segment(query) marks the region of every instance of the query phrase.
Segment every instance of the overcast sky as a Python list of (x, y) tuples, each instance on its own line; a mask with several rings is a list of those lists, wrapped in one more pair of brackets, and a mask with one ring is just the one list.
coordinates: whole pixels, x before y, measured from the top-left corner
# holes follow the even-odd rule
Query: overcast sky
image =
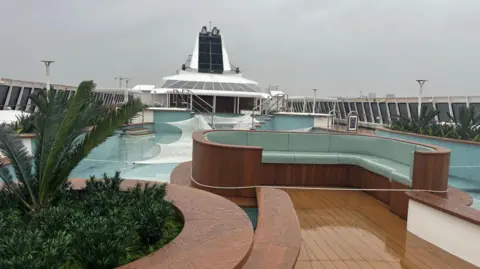
[(44, 80), (44, 68), (39, 61), (47, 58), (56, 60), (52, 67), (52, 82), (76, 85), (82, 80), (94, 79), (100, 87), (116, 87), (115, 75), (133, 77), (131, 84), (161, 84), (162, 77), (173, 74), (192, 52), (196, 35), (210, 21), (221, 30), (232, 63), (242, 69), (245, 77), (259, 82), (262, 87), (277, 85), (286, 92), (296, 95), (311, 95), (311, 88), (318, 88), (323, 96), (358, 96), (360, 92), (376, 92), (379, 96), (389, 92), (401, 96), (417, 95), (416, 79), (428, 79), (425, 89), (425, 95), (479, 95), (480, 33), (480, 0), (236, 0), (183, 0), (171, 1), (149, 0), (85, 0), (81, 1), (51, 0), (0, 0), (0, 50), (1, 54), (0, 77), (39, 81)]

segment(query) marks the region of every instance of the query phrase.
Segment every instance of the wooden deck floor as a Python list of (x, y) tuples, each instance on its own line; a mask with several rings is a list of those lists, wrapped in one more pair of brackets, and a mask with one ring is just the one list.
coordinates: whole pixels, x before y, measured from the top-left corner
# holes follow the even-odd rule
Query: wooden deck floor
[(296, 210), (302, 230), (302, 246), (295, 269), (307, 269), (326, 268), (339, 269), (348, 268), (352, 269), (365, 268), (389, 268), (468, 269), (476, 267), (436, 247), (406, 231), (406, 222), (398, 217), (390, 213), (385, 205), (361, 191), (326, 191), (304, 190), (284, 190), (289, 193)]

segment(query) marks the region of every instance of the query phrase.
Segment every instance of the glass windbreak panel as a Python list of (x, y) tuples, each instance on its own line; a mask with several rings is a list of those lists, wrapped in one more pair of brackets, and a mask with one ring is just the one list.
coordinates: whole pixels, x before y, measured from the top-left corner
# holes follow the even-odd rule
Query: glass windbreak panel
[(475, 117), (476, 117), (480, 116), (480, 103), (470, 103), (469, 106), (473, 106), (474, 107)]
[[(34, 112), (36, 107), (35, 108), (35, 104), (34, 106), (32, 102), (28, 109), (29, 112)], [(30, 94), (37, 94), (41, 91), (44, 90), (39, 88), (34, 88), (32, 93)]]
[(353, 102), (351, 103), (349, 103), (349, 104), (351, 111), (357, 111), (357, 110)]
[(344, 119), (345, 119), (345, 112), (344, 108), (343, 103), (339, 103), (340, 113), (341, 118)]
[(398, 103), (398, 109), (400, 113), (400, 116), (406, 118), (408, 118), (408, 111), (407, 104), (405, 103)]
[(349, 106), (347, 102), (343, 102), (343, 104), (347, 117), (350, 112), (351, 111)]
[(449, 104), (447, 103), (436, 103), (435, 105), (437, 110), (440, 112), (438, 116), (440, 122), (449, 122), (450, 120), (449, 116), (448, 118), (449, 108)]
[(3, 110), (8, 93), (10, 87), (6, 85), (0, 85), (0, 110)]
[(206, 82), (204, 88), (204, 90), (213, 90), (213, 83), (211, 82)]
[(172, 85), (170, 85), (165, 88), (172, 88), (176, 89), (181, 88), (188, 82), (185, 81), (175, 81), (177, 82), (170, 84)]
[(414, 118), (419, 118), (417, 117), (418, 111), (418, 103), (409, 103), (408, 106), (409, 104), (410, 113), (413, 119)]
[(376, 123), (380, 123), (380, 115), (378, 103), (374, 102), (372, 103), (371, 103), (373, 115), (374, 117), (374, 122)]
[(205, 84), (205, 82), (199, 81), (194, 87), (193, 89), (197, 89), (202, 90), (204, 88)]
[(177, 82), (179, 81), (177, 80), (167, 80), (162, 86), (162, 88), (169, 88), (167, 87)]
[(390, 116), (391, 120), (398, 119), (398, 114), (397, 110), (396, 105), (395, 103), (388, 103), (388, 107), (390, 114)]
[(10, 99), (9, 97), (8, 106), (12, 108), (10, 109), (15, 109), (16, 107), (17, 102), (19, 97), (21, 88), (16, 86), (13, 86), (11, 90)]
[(368, 102), (364, 102), (363, 105), (364, 110), (366, 117), (366, 119), (368, 122), (372, 122), (371, 112), (370, 107), (370, 103)]
[(224, 90), (227, 91), (234, 91), (234, 89), (227, 83), (221, 83)]
[(423, 103), (422, 106), (423, 108), (423, 106), (427, 107), (427, 111), (433, 111), (434, 107), (433, 108), (433, 103)]
[(218, 91), (222, 91), (224, 90), (222, 86), (221, 87), (221, 83), (215, 82), (214, 81), (213, 86), (214, 90)]
[(390, 121), (388, 117), (387, 106), (388, 105), (384, 102), (380, 102), (382, 103), (379, 103), (380, 107), (380, 109), (382, 116), (382, 120), (384, 124), (390, 124)]
[(197, 83), (197, 81), (188, 81), (187, 83), (182, 86), (182, 88), (187, 89), (193, 89), (194, 87)]
[(358, 102), (356, 103), (355, 104), (355, 105), (357, 112), (359, 116), (360, 121), (365, 121), (365, 115), (363, 111), (362, 104)]
[(20, 101), (20, 110), (26, 111), (26, 108), (30, 94), (32, 90), (32, 88), (24, 88), (23, 91)]
[(325, 110), (325, 106), (324, 102), (319, 102), (318, 105), (319, 106), (318, 109), (320, 113), (326, 113), (324, 112)]
[(455, 118), (458, 119), (459, 119), (460, 115), (460, 112), (462, 107), (466, 107), (466, 103), (452, 103), (452, 110)]

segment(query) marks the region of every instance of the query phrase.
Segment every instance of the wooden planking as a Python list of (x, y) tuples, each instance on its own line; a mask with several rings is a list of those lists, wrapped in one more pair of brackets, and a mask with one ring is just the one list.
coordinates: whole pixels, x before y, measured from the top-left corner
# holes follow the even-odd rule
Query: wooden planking
[(303, 190), (286, 190), (289, 194), (296, 209), (301, 227), (302, 242), (296, 268), (339, 268), (396, 268), (435, 269), (439, 268), (452, 269), (468, 269), (476, 267), (444, 251), (406, 231), (406, 222), (400, 218), (390, 213), (387, 206), (374, 198), (360, 191), (325, 191)]

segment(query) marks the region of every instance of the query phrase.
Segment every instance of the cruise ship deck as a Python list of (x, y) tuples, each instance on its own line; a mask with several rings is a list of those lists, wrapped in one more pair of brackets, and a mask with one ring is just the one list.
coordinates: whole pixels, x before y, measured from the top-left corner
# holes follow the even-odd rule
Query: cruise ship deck
[(287, 191), (294, 205), (301, 227), (301, 235), (302, 239), (300, 251), (295, 268), (300, 269), (333, 268), (339, 269), (348, 268), (353, 269), (362, 268), (403, 268), (434, 269), (438, 268), (459, 269), (478, 268), (407, 232), (406, 221), (391, 213), (386, 205), (365, 193), (361, 191), (334, 191), (296, 190), (288, 189)]

